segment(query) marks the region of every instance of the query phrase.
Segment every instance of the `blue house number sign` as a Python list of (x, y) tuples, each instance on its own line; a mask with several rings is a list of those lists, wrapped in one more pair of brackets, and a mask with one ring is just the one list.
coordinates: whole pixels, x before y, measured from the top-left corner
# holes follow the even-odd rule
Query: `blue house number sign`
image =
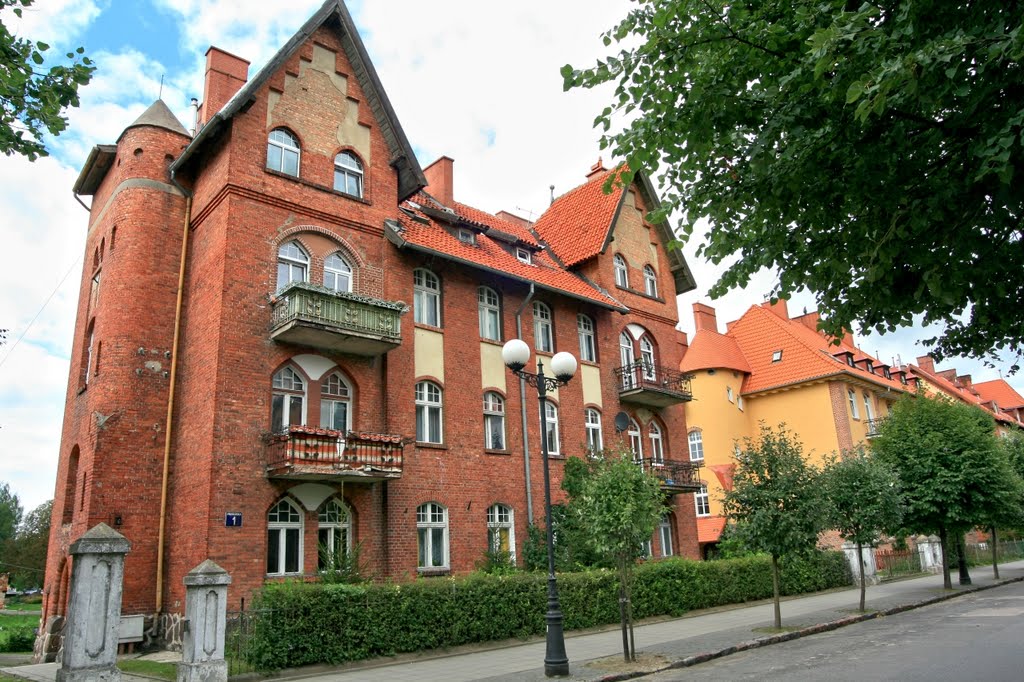
[(225, 527), (242, 527), (242, 514), (238, 512), (227, 512), (225, 516)]

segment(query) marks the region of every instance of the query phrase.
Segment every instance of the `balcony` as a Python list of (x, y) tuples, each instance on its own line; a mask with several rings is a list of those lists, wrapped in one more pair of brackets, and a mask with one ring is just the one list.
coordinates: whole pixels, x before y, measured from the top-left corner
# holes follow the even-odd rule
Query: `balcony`
[(404, 448), (407, 442), (401, 435), (351, 432), (344, 434), (340, 431), (292, 425), (287, 433), (266, 434), (264, 438), (266, 477), (273, 479), (352, 481), (374, 481), (400, 478), (402, 474)]
[(404, 303), (385, 301), (347, 292), (337, 292), (303, 282), (294, 282), (279, 293), (272, 306), (271, 338), (280, 342), (311, 347), (327, 351), (378, 357), (401, 344), (400, 316), (408, 309)]
[(877, 418), (870, 418), (865, 421), (867, 430), (866, 437), (869, 439), (877, 437), (880, 433), (881, 424), (886, 420), (882, 417)]
[(643, 458), (633, 460), (646, 471), (651, 472), (661, 480), (662, 490), (669, 495), (684, 493), (700, 492), (702, 484), (699, 475), (700, 462), (665, 460), (667, 459), (653, 460), (649, 458)]
[(692, 395), (690, 381), (692, 377), (675, 370), (639, 361), (615, 369), (616, 380), (619, 387), (619, 397), (621, 401), (659, 409), (692, 400)]

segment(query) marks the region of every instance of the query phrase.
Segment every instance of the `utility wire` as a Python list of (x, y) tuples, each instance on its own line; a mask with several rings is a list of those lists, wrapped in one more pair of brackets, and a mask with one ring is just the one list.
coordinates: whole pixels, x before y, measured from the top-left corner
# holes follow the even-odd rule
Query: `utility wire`
[(35, 315), (12, 345), (4, 357), (0, 361), (0, 367), (2, 367), (13, 353), (15, 349), (26, 335), (36, 321), (40, 316), (57, 292), (63, 285), (67, 278), (79, 263), (82, 258), (78, 258), (71, 265), (61, 280), (46, 299), (39, 310)]

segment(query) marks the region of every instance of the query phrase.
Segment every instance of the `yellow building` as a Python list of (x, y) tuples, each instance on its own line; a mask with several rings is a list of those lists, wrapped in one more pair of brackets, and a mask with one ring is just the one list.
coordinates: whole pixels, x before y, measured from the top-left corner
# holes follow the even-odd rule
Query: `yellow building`
[(1004, 379), (998, 379), (974, 384), (971, 375), (959, 375), (955, 369), (937, 370), (931, 357), (926, 355), (917, 358), (917, 364), (910, 364), (906, 367), (911, 374), (919, 379), (923, 394), (931, 396), (943, 396), (975, 405), (990, 414), (995, 422), (997, 435), (1005, 437), (1013, 430), (1024, 427), (1024, 397), (1020, 396)]

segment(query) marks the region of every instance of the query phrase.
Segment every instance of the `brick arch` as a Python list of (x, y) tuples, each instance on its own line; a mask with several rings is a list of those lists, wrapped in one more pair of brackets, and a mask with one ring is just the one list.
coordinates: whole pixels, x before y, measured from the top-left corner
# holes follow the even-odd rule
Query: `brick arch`
[(305, 224), (290, 227), (278, 233), (273, 243), (273, 254), (276, 262), (277, 251), (283, 243), (292, 240), (298, 241), (310, 254), (311, 258), (315, 257), (313, 251), (301, 239), (298, 235), (311, 232), (325, 237), (339, 246), (339, 248), (346, 256), (350, 258), (353, 265), (360, 268), (368, 266), (364, 257), (343, 237), (339, 235), (331, 229), (316, 225)]

